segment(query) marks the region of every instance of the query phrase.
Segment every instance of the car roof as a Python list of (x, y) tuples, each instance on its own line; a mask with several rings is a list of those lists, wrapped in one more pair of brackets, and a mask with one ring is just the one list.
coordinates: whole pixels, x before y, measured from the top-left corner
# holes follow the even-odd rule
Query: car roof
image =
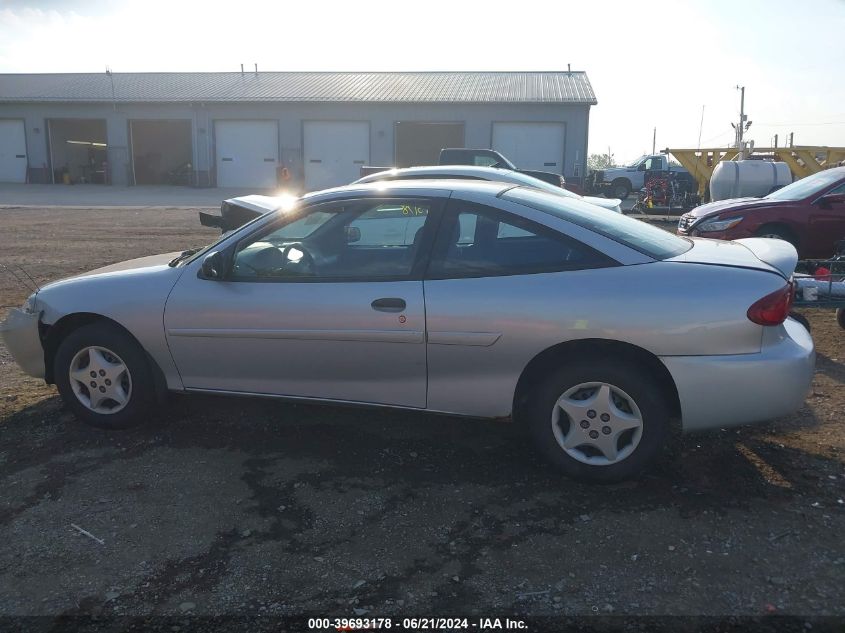
[(245, 195), (232, 198), (225, 200), (226, 203), (258, 212), (262, 214), (279, 209), (285, 202), (286, 196)]
[[(513, 187), (514, 183), (495, 182), (483, 180), (438, 179), (376, 181), (365, 183), (355, 183), (307, 193), (301, 196), (301, 199), (310, 202), (318, 202), (349, 197), (356, 194), (365, 195), (375, 194), (382, 195), (393, 191), (407, 195), (425, 195), (441, 197), (448, 197), (453, 191), (476, 192), (495, 197), (505, 190)], [(250, 210), (262, 215), (291, 204), (297, 197), (289, 194), (270, 196), (253, 194), (225, 199), (225, 203)]]
[(352, 184), (305, 194), (302, 199), (311, 202), (325, 198), (326, 200), (345, 197), (359, 193), (363, 195), (375, 194), (382, 195), (393, 192), (409, 194), (426, 195), (446, 197), (452, 192), (457, 191), (485, 194), (495, 197), (507, 189), (513, 188), (514, 184), (499, 181), (450, 179), (423, 179), (378, 181)]
[(443, 174), (445, 176), (471, 176), (491, 180), (511, 177), (515, 173), (512, 169), (479, 166), (461, 165), (434, 165), (392, 169), (368, 175), (355, 183), (376, 181), (387, 176), (394, 179), (399, 179), (405, 175)]

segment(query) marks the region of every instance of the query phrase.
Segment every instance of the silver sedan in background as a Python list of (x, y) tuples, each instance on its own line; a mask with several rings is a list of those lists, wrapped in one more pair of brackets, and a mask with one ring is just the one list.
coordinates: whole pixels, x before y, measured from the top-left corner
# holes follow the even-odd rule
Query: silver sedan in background
[(361, 178), (353, 184), (401, 180), (444, 179), (476, 180), (495, 181), (536, 188), (552, 194), (586, 202), (622, 214), (621, 200), (612, 198), (583, 196), (529, 175), (511, 169), (492, 167), (439, 165), (441, 166), (423, 166), (385, 170)]
[(54, 384), (80, 420), (111, 430), (143, 422), (148, 410), (168, 391), (267, 396), (287, 399), (362, 404), (492, 418), (510, 417), (529, 429), (542, 453), (568, 475), (592, 481), (614, 481), (634, 475), (659, 452), (674, 425), (692, 431), (760, 421), (789, 413), (801, 406), (813, 374), (814, 350), (808, 331), (789, 318), (796, 253), (789, 243), (762, 238), (727, 242), (682, 238), (617, 213), (537, 189), (492, 182), (416, 180), (348, 186), (289, 201), (198, 252), (154, 256), (126, 262), (50, 284), (31, 296), (1, 327), (8, 348), (25, 371)]

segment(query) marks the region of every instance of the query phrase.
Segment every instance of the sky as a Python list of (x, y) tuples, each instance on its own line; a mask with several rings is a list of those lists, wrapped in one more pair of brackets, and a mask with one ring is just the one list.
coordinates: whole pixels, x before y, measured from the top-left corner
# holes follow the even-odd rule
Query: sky
[(791, 131), (796, 145), (845, 146), (845, 0), (673, 0), (661, 3), (644, 3), (627, 0), (578, 1), (426, 0), (422, 1), (348, 0), (197, 2), (174, 0), (0, 0), (0, 72), (103, 72), (107, 66), (115, 72), (240, 70), (240, 64), (269, 71), (567, 70), (586, 70), (599, 104), (591, 109), (589, 151), (596, 154), (611, 151), (621, 164), (651, 150), (653, 130), (657, 128), (656, 148), (726, 147), (734, 140), (730, 122), (738, 120), (740, 95), (736, 85), (746, 86), (745, 110), (752, 123), (746, 138), (768, 147), (776, 133), (782, 146)]

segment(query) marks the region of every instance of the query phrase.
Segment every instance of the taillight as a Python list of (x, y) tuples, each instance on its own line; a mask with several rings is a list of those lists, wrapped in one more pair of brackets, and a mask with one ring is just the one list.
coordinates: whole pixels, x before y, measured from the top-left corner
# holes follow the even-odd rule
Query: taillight
[(765, 296), (754, 303), (747, 311), (747, 317), (753, 322), (765, 326), (772, 326), (779, 325), (784, 322), (788, 315), (793, 304), (794, 296), (794, 290), (793, 283), (790, 281), (787, 285), (780, 289)]

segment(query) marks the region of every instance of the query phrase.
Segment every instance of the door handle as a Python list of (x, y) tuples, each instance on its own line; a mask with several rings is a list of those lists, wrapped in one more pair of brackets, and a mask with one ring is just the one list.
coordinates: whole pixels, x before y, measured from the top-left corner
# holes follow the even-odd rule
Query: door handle
[(381, 298), (374, 300), (371, 304), (371, 306), (374, 310), (386, 312), (400, 312), (406, 309), (406, 303), (404, 299), (398, 298)]

